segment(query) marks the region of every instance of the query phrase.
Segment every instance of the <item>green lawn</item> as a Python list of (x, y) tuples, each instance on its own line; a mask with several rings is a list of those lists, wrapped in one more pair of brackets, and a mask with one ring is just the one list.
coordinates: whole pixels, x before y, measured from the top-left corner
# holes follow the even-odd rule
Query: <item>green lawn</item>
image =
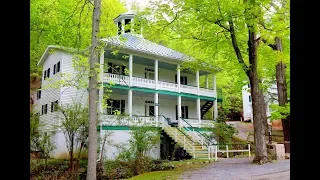
[(186, 160), (182, 161), (176, 161), (165, 163), (174, 165), (174, 169), (173, 170), (163, 171), (157, 171), (146, 173), (130, 178), (129, 180), (173, 180), (182, 179), (180, 176), (185, 172), (191, 172), (194, 170), (205, 167), (210, 164), (214, 162), (213, 161), (203, 160)]

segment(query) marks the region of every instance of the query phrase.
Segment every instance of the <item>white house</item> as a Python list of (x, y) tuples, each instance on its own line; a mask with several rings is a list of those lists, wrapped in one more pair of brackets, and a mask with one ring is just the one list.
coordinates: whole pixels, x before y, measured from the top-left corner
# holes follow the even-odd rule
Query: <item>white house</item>
[[(253, 122), (252, 103), (252, 99), (250, 91), (250, 84), (249, 84), (242, 87), (242, 91), (243, 109), (243, 120), (245, 121), (249, 121)], [(266, 111), (267, 117), (271, 116), (272, 109), (270, 107), (271, 104), (278, 103), (276, 99), (277, 99), (277, 88), (276, 84), (272, 84), (267, 90), (267, 91), (264, 96), (265, 97), (266, 107)], [(270, 118), (268, 118), (268, 122), (270, 123)]]
[[(119, 30), (118, 35), (110, 38), (99, 40), (105, 44), (102, 55), (99, 57), (102, 71), (99, 75), (102, 83), (104, 87), (99, 89), (99, 103), (98, 104), (100, 125), (98, 123), (99, 135), (102, 137), (106, 131), (113, 131), (112, 139), (116, 142), (127, 142), (130, 137), (130, 126), (132, 123), (125, 119), (121, 121), (117, 121), (113, 111), (117, 110), (124, 114), (134, 122), (141, 121), (163, 129), (169, 135), (179, 135), (186, 136), (179, 130), (189, 131), (196, 130), (190, 135), (193, 142), (200, 144), (208, 151), (208, 148), (204, 146), (203, 138), (200, 132), (202, 127), (210, 125), (212, 121), (202, 119), (204, 114), (213, 106), (214, 108), (214, 118), (217, 118), (217, 97), (215, 72), (208, 72), (201, 70), (194, 72), (180, 69), (180, 65), (191, 57), (143, 38), (141, 31), (125, 30), (123, 26), (133, 21), (134, 17), (134, 13), (124, 13), (115, 18), (114, 21)], [(84, 104), (88, 101), (88, 96), (87, 89), (78, 89), (74, 87), (60, 87), (56, 88), (44, 88), (41, 93), (41, 98), (39, 102), (40, 120), (46, 124), (44, 130), (49, 131), (56, 131), (53, 138), (57, 148), (55, 152), (56, 156), (67, 150), (64, 136), (62, 132), (58, 130), (52, 130), (55, 125), (59, 124), (59, 117), (54, 108), (54, 104), (62, 105), (80, 101)], [(42, 88), (54, 81), (62, 79), (61, 74), (76, 74), (77, 72), (72, 65), (73, 54), (69, 51), (71, 49), (50, 45), (45, 51), (38, 64), (43, 67)], [(174, 137), (174, 141), (182, 143), (185, 150), (195, 158), (202, 157), (201, 153), (195, 153), (196, 150), (190, 151), (192, 148), (187, 139), (182, 140)], [(101, 105), (103, 94), (107, 93), (105, 87), (111, 84), (111, 91), (108, 103), (110, 107), (104, 109)], [(114, 158), (118, 152), (116, 147), (109, 147), (106, 152), (107, 158)], [(199, 80), (201, 76), (206, 76), (206, 87), (199, 87)], [(155, 158), (160, 158), (160, 143), (158, 148), (151, 154)], [(178, 123), (179, 128), (170, 126), (168, 123), (169, 117), (172, 122)], [(120, 51), (115, 55), (112, 51), (116, 49)], [(212, 81), (213, 87), (208, 87), (209, 81)], [(208, 157), (208, 153), (202, 156)], [(122, 38), (126, 39), (124, 41), (120, 40)]]

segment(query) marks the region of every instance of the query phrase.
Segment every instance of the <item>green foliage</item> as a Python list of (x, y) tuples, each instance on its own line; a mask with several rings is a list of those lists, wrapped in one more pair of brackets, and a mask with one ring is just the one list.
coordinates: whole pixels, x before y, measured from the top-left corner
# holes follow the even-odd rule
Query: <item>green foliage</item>
[(51, 141), (51, 133), (42, 133), (42, 134), (40, 138), (40, 148), (42, 152), (42, 156), (45, 160), (46, 162), (49, 157), (50, 159), (50, 153), (57, 147), (53, 144), (55, 143)]
[(287, 118), (288, 115), (290, 115), (290, 102), (288, 103), (284, 106), (280, 106), (277, 104), (271, 104), (270, 106), (272, 110), (271, 115), (271, 121), (274, 120), (283, 119)]
[(226, 119), (223, 114), (218, 117), (217, 122), (214, 123), (214, 127), (212, 128), (212, 132), (211, 136), (219, 143), (217, 144), (224, 144), (231, 143), (232, 141), (232, 139), (235, 133), (238, 133), (237, 129), (234, 127), (225, 123)]
[(119, 159), (126, 160), (130, 160), (144, 157), (149, 156), (152, 149), (155, 148), (158, 143), (160, 143), (160, 130), (156, 128), (148, 126), (130, 126), (131, 132), (130, 131), (131, 137), (129, 141), (129, 148), (127, 149), (124, 148), (123, 153), (121, 153), (118, 157)]
[(39, 119), (39, 115), (33, 112), (31, 112), (30, 115), (30, 150), (33, 151), (39, 151), (41, 149), (40, 144), (41, 135), (39, 131), (39, 129), (43, 126), (40, 123)]
[[(48, 45), (57, 45), (79, 49), (86, 49), (91, 43), (92, 9), (93, 7), (90, 1), (68, 0), (31, 0), (30, 3), (30, 73), (37, 73), (41, 75), (41, 67), (36, 65)], [(116, 35), (117, 30), (113, 20), (118, 15), (126, 11), (123, 3), (118, 0), (101, 0), (101, 7), (100, 32), (99, 37), (107, 37)]]
[(117, 159), (119, 160), (123, 160), (132, 164), (133, 172), (135, 175), (150, 171), (150, 164), (151, 162), (150, 153), (160, 142), (160, 130), (157, 128), (152, 127), (148, 126), (141, 126), (133, 125), (135, 126), (130, 126), (131, 132), (130, 131), (131, 137), (129, 141), (129, 148), (123, 147), (121, 152), (118, 156)]
[(83, 147), (87, 142), (89, 131), (88, 133), (88, 128), (89, 124), (88, 119), (89, 116), (88, 107), (84, 107), (79, 103), (73, 103), (68, 105), (62, 106), (57, 106), (55, 107), (59, 110), (57, 111), (62, 115), (61, 119), (61, 123), (59, 127), (63, 132), (64, 133), (70, 157), (70, 161), (71, 163), (73, 159), (74, 147), (79, 147), (79, 151), (78, 158), (80, 158), (81, 151)]
[[(227, 110), (232, 109), (242, 108), (242, 99), (241, 92), (242, 86), (248, 83), (248, 78), (244, 71), (249, 67), (248, 52), (248, 25), (254, 25), (255, 32), (257, 33), (259, 38), (258, 55), (258, 73), (260, 79), (275, 80), (275, 66), (281, 59), (287, 66), (287, 78), (289, 78), (290, 68), (290, 40), (289, 21), (290, 3), (288, 0), (278, 1), (274, 0), (258, 1), (249, 2), (224, 0), (214, 1), (205, 0), (201, 1), (193, 0), (187, 0), (183, 1), (170, 0), (165, 2), (159, 1), (153, 1), (151, 6), (137, 14), (148, 19), (148, 23), (144, 22), (144, 37), (184, 53), (195, 58), (193, 61), (183, 64), (186, 66), (191, 66), (195, 69), (203, 69), (215, 72), (209, 67), (215, 67), (222, 70), (215, 74), (217, 78), (217, 87), (223, 89), (223, 109)], [(239, 62), (232, 45), (229, 29), (230, 25), (229, 21), (233, 21), (238, 45), (245, 64)], [(282, 37), (283, 51), (282, 53), (272, 50), (269, 45), (274, 43), (275, 37)]]

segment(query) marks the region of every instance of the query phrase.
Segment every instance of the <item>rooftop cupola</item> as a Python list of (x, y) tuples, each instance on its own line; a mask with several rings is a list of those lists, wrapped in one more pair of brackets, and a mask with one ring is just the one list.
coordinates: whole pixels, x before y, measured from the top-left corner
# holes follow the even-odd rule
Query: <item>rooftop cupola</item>
[(135, 13), (130, 12), (126, 12), (126, 13), (121, 14), (114, 19), (114, 23), (117, 25), (118, 31), (118, 35), (125, 33), (138, 34), (142, 35), (142, 27), (140, 27), (140, 22), (134, 22), (134, 19)]

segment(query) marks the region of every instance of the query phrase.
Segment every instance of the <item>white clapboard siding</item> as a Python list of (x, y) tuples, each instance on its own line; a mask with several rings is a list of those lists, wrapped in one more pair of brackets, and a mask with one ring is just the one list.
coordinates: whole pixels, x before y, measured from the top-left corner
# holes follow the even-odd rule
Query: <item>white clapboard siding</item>
[[(86, 105), (88, 101), (88, 96), (87, 89), (78, 89), (75, 87), (61, 87), (60, 91), (61, 99), (61, 105), (65, 105), (70, 104), (81, 102), (84, 105)], [(63, 56), (62, 71), (65, 74), (71, 75), (71, 76), (75, 75), (76, 72), (73, 67), (73, 57), (71, 54), (67, 53), (66, 52)], [(87, 77), (83, 77), (82, 81), (83, 80), (87, 80)]]
[[(43, 65), (42, 82), (41, 98), (39, 102), (39, 110), (41, 115), (41, 113), (42, 105), (48, 104), (47, 105), (47, 114), (42, 115), (40, 117), (40, 121), (45, 124), (44, 130), (45, 129), (52, 129), (54, 125), (58, 125), (58, 121), (56, 117), (56, 112), (51, 112), (51, 102), (53, 102), (57, 100), (60, 102), (60, 87), (54, 88), (46, 86), (53, 83), (61, 78), (60, 76), (61, 70), (62, 59), (63, 55), (66, 52), (59, 50), (55, 50), (57, 51), (54, 51), (48, 56)], [(54, 66), (54, 64), (57, 64), (60, 60), (60, 72), (53, 74)], [(50, 77), (45, 80), (44, 79), (44, 73), (49, 67), (50, 69)]]

